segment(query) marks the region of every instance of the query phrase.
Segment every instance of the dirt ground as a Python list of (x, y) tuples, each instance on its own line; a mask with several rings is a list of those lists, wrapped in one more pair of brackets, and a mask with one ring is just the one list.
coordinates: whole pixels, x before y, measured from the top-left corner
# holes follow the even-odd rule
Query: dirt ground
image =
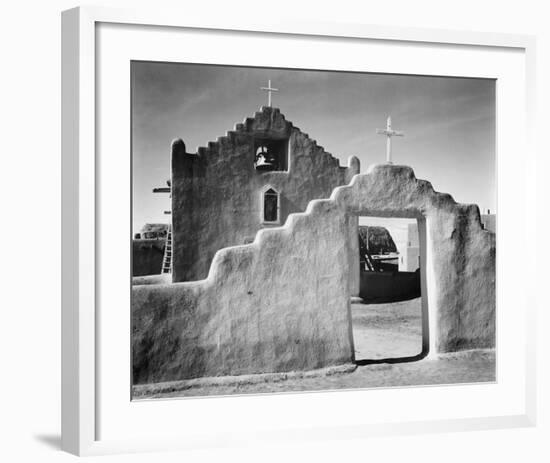
[[(424, 385), (486, 382), (495, 381), (495, 350), (476, 350), (443, 355), (433, 358), (427, 358), (413, 362), (379, 363), (360, 365), (352, 372), (332, 374), (324, 374), (270, 381), (240, 381), (236, 383), (193, 386), (184, 390), (151, 395), (142, 398), (159, 398), (287, 392)], [(386, 304), (352, 304), (353, 335), (357, 360), (395, 359), (414, 356), (420, 353), (422, 337), (421, 326), (420, 298), (408, 301)]]
[(394, 358), (415, 356), (421, 353), (422, 349), (421, 304), (421, 297), (407, 301), (381, 304), (352, 304), (352, 325), (356, 360)]

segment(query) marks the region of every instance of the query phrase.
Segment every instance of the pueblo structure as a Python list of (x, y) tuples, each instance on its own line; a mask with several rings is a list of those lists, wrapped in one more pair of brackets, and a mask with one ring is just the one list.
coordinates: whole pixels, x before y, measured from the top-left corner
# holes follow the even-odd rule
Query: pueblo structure
[[(450, 195), (434, 191), (430, 183), (416, 178), (411, 167), (386, 164), (372, 166), (362, 175), (356, 158), (351, 159), (346, 169), (308, 137), (285, 120), (278, 110), (267, 107), (198, 154), (187, 154), (183, 142), (175, 142), (172, 155), (173, 282), (161, 284), (143, 280), (132, 288), (132, 345), (134, 385), (204, 377), (306, 370), (354, 362), (354, 351), (350, 312), (350, 297), (356, 290), (358, 270), (357, 217), (363, 215), (416, 218), (419, 228), (423, 323), (423, 355), (495, 346), (495, 234), (482, 228), (478, 206), (457, 204)], [(265, 162), (278, 169), (261, 171)]]
[(196, 154), (187, 153), (183, 140), (176, 140), (172, 145), (171, 178), (173, 251), (172, 274), (174, 282), (206, 279), (214, 254), (220, 249), (253, 241), (258, 229), (283, 225), (289, 214), (304, 211), (311, 199), (328, 198), (335, 187), (348, 184), (353, 176), (359, 172), (359, 159), (350, 157), (347, 167), (340, 166), (339, 161), (286, 119), (277, 108), (266, 106), (216, 141), (198, 149)]

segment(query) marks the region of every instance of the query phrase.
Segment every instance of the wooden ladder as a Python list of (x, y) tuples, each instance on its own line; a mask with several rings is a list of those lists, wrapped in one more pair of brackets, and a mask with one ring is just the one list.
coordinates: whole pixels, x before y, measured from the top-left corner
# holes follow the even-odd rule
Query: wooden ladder
[(165, 247), (162, 265), (162, 274), (171, 273), (172, 271), (172, 234), (171, 225), (169, 225), (167, 232)]
[(359, 234), (358, 238), (359, 238), (360, 257), (363, 259), (368, 271), (375, 271), (375, 264), (369, 250), (369, 243), (368, 238), (369, 240), (368, 227), (365, 239)]
[(367, 250), (365, 250), (365, 262), (369, 271), (375, 271), (375, 264), (369, 251)]

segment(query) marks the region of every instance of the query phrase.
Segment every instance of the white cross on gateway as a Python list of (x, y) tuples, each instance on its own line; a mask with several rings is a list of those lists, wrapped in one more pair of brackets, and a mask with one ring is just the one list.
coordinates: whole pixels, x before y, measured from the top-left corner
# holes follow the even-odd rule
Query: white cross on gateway
[(386, 153), (387, 163), (392, 165), (391, 152), (392, 149), (391, 144), (391, 138), (394, 136), (404, 136), (404, 132), (392, 130), (391, 121), (391, 116), (388, 116), (386, 129), (376, 129), (377, 134), (385, 135), (387, 138)]

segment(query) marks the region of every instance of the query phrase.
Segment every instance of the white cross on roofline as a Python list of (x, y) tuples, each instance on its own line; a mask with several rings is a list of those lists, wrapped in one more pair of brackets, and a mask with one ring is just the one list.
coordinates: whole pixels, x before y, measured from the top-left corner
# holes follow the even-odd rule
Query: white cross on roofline
[(271, 107), (272, 105), (272, 92), (278, 92), (279, 90), (280, 89), (272, 88), (271, 85), (271, 80), (268, 80), (268, 86), (266, 87), (260, 87), (260, 89), (268, 92), (268, 106)]
[(386, 152), (386, 158), (388, 164), (392, 164), (391, 153), (392, 149), (391, 142), (391, 138), (394, 136), (404, 136), (404, 132), (392, 130), (391, 123), (391, 116), (388, 116), (386, 129), (376, 129), (377, 134), (385, 135), (387, 137)]

